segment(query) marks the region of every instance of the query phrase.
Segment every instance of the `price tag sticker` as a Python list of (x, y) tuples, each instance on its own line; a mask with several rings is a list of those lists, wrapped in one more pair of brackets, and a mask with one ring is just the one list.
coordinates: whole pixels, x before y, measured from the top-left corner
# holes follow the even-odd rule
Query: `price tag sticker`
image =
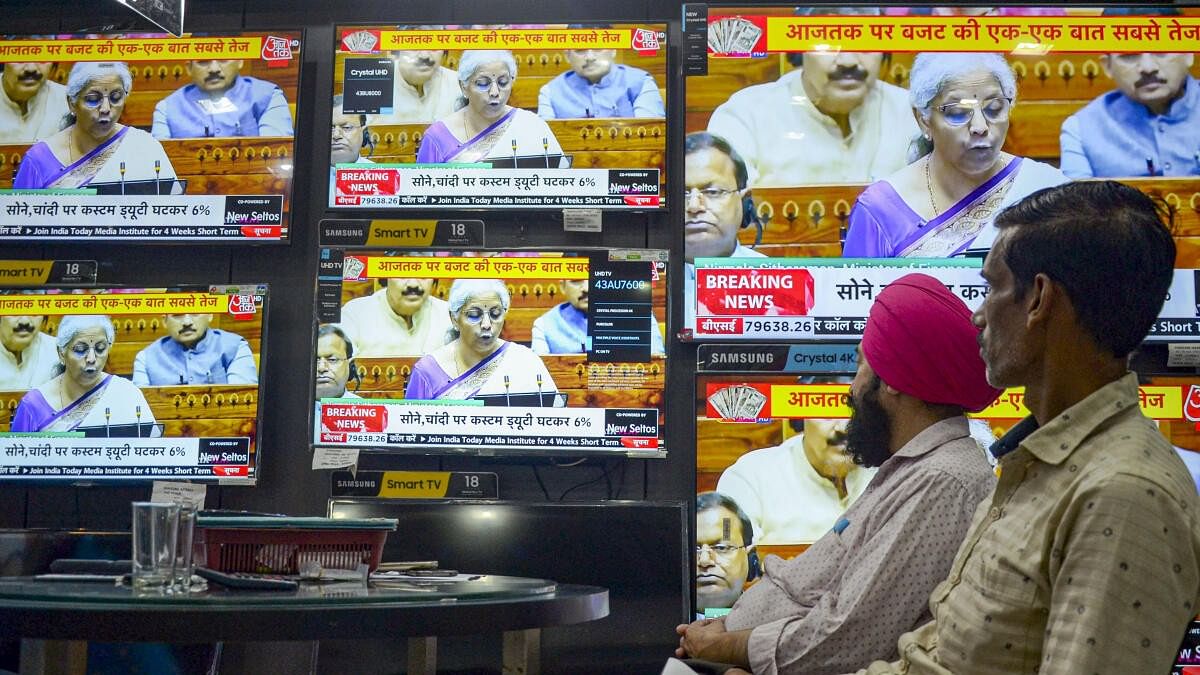
[(154, 481), (152, 485), (151, 501), (155, 502), (185, 504), (193, 506), (198, 509), (203, 509), (205, 500), (207, 486), (203, 484), (197, 484), (178, 482)]
[(602, 211), (598, 209), (564, 209), (563, 214), (564, 230), (578, 232), (602, 232)]

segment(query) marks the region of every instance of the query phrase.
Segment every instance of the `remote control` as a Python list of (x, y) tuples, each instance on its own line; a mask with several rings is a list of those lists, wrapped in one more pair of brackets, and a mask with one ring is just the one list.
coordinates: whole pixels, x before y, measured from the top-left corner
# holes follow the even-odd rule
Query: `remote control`
[(290, 579), (243, 573), (225, 573), (203, 567), (196, 567), (195, 573), (205, 579), (227, 587), (242, 590), (296, 590), (299, 586), (298, 582)]

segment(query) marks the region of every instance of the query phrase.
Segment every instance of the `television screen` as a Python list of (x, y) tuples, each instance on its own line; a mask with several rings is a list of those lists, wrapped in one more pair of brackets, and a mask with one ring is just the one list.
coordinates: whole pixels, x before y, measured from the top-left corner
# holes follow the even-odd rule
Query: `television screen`
[(51, 288), (5, 289), (0, 295), (0, 481), (101, 482), (183, 479), (198, 481), (253, 483), (258, 473), (259, 378), (268, 295), (266, 285), (158, 288)]
[[(845, 427), (850, 411), (845, 401), (853, 375), (855, 342), (771, 346), (749, 345), (701, 345), (695, 391), (697, 523), (697, 543), (742, 547), (753, 544), (752, 554), (740, 548), (730, 549), (730, 556), (798, 555), (832, 528), (843, 513), (864, 490), (876, 470), (856, 465), (847, 453)], [(1200, 419), (1200, 384), (1195, 377), (1159, 376), (1144, 378), (1140, 391), (1140, 404), (1196, 475), (1200, 476), (1200, 441), (1195, 428)], [(697, 609), (710, 615), (723, 615), (742, 591), (746, 565), (739, 566), (715, 554), (697, 557)], [(971, 417), (971, 433), (983, 453), (985, 447), (1028, 414), (1022, 389), (1009, 389), (990, 407)], [(724, 567), (720, 575), (711, 569), (714, 564)], [(732, 578), (735, 570), (742, 570), (743, 579)]]
[(213, 241), (266, 242), (287, 240), (290, 226), (296, 110), (298, 104), (301, 36), (296, 30), (192, 35), (179, 38), (155, 34), (56, 35), (4, 38), (0, 58), (0, 240), (137, 241)]
[(663, 339), (667, 305), (666, 250), (455, 251), (323, 248), (320, 253), (314, 386), (314, 444), (435, 453), (517, 454), (619, 454), (648, 457), (663, 457), (665, 348)]
[[(1167, 110), (1189, 105), (1200, 69), (1194, 54), (1175, 51), (1200, 36), (1200, 11), (1195, 8), (1009, 7), (710, 7), (683, 42), (695, 46), (696, 66), (686, 78), (686, 264), (705, 258), (739, 259), (817, 257), (983, 257), (995, 238), (994, 215), (1032, 192), (1070, 180), (1118, 179), (1161, 199), (1173, 216), (1179, 251), (1177, 268), (1200, 267), (1200, 212), (1193, 208), (1200, 185), (1194, 117)], [(984, 92), (955, 90), (967, 72), (989, 72)], [(695, 290), (687, 288), (685, 327), (694, 327)]]
[(665, 207), (666, 105), (667, 51), (665, 23), (418, 26), (338, 26), (330, 160), (329, 206), (351, 209), (525, 209), (578, 207), (647, 210)]

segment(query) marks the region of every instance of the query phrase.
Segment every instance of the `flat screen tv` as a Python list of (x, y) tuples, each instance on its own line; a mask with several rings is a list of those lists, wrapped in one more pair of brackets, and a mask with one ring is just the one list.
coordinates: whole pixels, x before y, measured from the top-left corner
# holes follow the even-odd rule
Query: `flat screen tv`
[[(1159, 115), (1200, 73), (1200, 64), (1188, 50), (1200, 34), (1200, 12), (1195, 8), (1031, 7), (713, 6), (683, 41), (695, 45), (699, 64), (685, 80), (686, 186), (685, 262), (814, 257), (983, 257), (996, 236), (992, 220), (1001, 209), (1038, 189), (1072, 180), (1117, 179), (1160, 199), (1172, 215), (1179, 249), (1177, 268), (1195, 268), (1199, 259), (1192, 236), (1200, 227), (1200, 213), (1192, 206), (1200, 189), (1200, 158), (1194, 130)], [(948, 89), (929, 99), (937, 73), (986, 68), (999, 74), (977, 98)], [(954, 132), (973, 129), (973, 146), (956, 155)], [(980, 178), (964, 188), (948, 189), (955, 169)], [(695, 328), (695, 291), (686, 288), (686, 328)], [(1141, 124), (1117, 111), (1141, 111)], [(745, 168), (740, 178), (731, 151)]]
[(403, 209), (529, 209), (574, 207), (655, 211), (665, 207), (667, 60), (666, 24), (660, 23), (584, 24), (456, 25), (443, 26), (341, 25), (336, 30), (329, 198), (330, 207), (379, 211)]
[(236, 286), (191, 286), (168, 288), (69, 288), (5, 289), (0, 295), (0, 347), (3, 351), (0, 380), (0, 481), (93, 482), (131, 482), (172, 479), (253, 484), (258, 476), (261, 387), (259, 374), (264, 350), (268, 288), (260, 283)]
[(36, 240), (150, 242), (283, 242), (289, 238), (302, 39), (299, 32), (282, 30), (198, 35), (104, 34), (5, 36), (0, 47), (0, 202), (0, 241)]
[(665, 362), (664, 334), (667, 306), (666, 250), (620, 250), (418, 251), (328, 248), (321, 249), (314, 362), (315, 445), (430, 453), (664, 456)]
[[(695, 386), (696, 488), (699, 501), (722, 517), (701, 513), (695, 526), (699, 542), (743, 547), (752, 544), (755, 555), (797, 556), (833, 527), (845, 510), (863, 493), (876, 470), (856, 465), (846, 451), (846, 422), (851, 413), (846, 401), (855, 366), (848, 356), (854, 354), (853, 342), (782, 346), (700, 345), (701, 360)], [(1200, 439), (1195, 431), (1200, 418), (1200, 383), (1195, 376), (1162, 376), (1144, 377), (1138, 402), (1190, 468), (1194, 478), (1200, 479)], [(1022, 388), (1004, 391), (996, 402), (971, 418), (971, 433), (981, 451), (1028, 414)], [(713, 574), (708, 556), (696, 570), (698, 610), (718, 616), (728, 609), (743, 587)], [(728, 518), (728, 532), (718, 524)]]

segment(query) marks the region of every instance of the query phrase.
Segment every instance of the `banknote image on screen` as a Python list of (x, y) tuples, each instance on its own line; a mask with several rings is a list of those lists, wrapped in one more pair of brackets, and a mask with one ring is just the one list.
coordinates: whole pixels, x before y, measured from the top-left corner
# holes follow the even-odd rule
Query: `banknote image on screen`
[[(724, 257), (731, 264), (759, 259), (831, 257), (869, 258), (936, 258), (986, 255), (996, 234), (992, 219), (1004, 208), (1040, 189), (1075, 180), (1117, 179), (1162, 200), (1171, 213), (1178, 249), (1177, 268), (1198, 268), (1200, 173), (1195, 114), (1183, 114), (1196, 95), (1200, 63), (1185, 46), (1200, 37), (1200, 13), (1195, 8), (1035, 7), (997, 6), (987, 8), (734, 6), (711, 5), (684, 44), (706, 45), (706, 59), (686, 77), (685, 262)], [(956, 98), (956, 83), (969, 72), (984, 73), (988, 88), (980, 100)], [(685, 287), (685, 328), (695, 328), (695, 288)], [(953, 175), (978, 176), (969, 184), (950, 190)], [(960, 153), (965, 138), (975, 145)]]
[(663, 457), (666, 297), (666, 252), (661, 250), (436, 251), (324, 248), (321, 253), (314, 363), (314, 445), (431, 453), (618, 455)]
[(665, 207), (667, 42), (665, 23), (612, 23), (608, 24), (557, 24), (413, 26), (338, 26), (331, 139), (329, 206), (348, 209), (524, 209), (578, 207), (649, 210)]
[(297, 30), (192, 35), (116, 34), (6, 36), (0, 49), (0, 109), (0, 240), (280, 242), (289, 237), (302, 38)]
[(162, 288), (69, 288), (5, 289), (0, 292), (0, 348), (21, 359), (5, 358), (0, 370), (0, 481), (122, 482), (176, 479), (253, 484), (257, 480), (260, 383), (268, 293), (265, 284)]

